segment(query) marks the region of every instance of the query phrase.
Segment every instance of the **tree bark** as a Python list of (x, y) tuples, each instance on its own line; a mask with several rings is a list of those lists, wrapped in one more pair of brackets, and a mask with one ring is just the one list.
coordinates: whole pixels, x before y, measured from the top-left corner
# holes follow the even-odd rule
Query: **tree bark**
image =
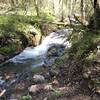
[(97, 0), (94, 0), (93, 9), (94, 7), (94, 28), (96, 31), (97, 26), (98, 27), (96, 18), (97, 14)]
[(34, 0), (34, 4), (37, 15), (38, 18), (39, 16), (39, 9), (38, 4), (38, 0)]
[(81, 0), (81, 22), (83, 22), (83, 0)]

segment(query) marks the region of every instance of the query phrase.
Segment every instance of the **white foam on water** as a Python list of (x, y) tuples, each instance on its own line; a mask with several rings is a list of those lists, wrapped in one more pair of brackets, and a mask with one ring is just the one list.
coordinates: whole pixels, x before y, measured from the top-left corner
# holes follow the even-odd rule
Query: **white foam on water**
[[(48, 50), (52, 45), (53, 43), (53, 45), (56, 44), (67, 46), (65, 47), (67, 48), (71, 47), (71, 43), (68, 42), (70, 41), (66, 41), (70, 33), (72, 33), (73, 30), (71, 29), (61, 29), (63, 30), (59, 30), (56, 32), (49, 33), (51, 34), (45, 38), (40, 45), (37, 46), (33, 48), (34, 47), (28, 47), (22, 52), (18, 55), (8, 61), (15, 63), (22, 63), (27, 60), (30, 59), (43, 59), (45, 56)], [(43, 63), (42, 61), (41, 63)]]

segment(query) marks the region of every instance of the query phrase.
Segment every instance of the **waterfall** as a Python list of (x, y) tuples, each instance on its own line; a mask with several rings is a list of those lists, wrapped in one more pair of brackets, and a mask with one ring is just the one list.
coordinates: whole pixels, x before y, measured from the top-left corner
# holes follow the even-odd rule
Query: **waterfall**
[(28, 63), (32, 66), (37, 66), (42, 65), (44, 64), (44, 60), (46, 56), (48, 49), (52, 47), (54, 45), (61, 45), (66, 47), (64, 48), (68, 48), (71, 47), (71, 42), (70, 44), (68, 40), (67, 40), (69, 35), (72, 33), (73, 29), (61, 29), (63, 30), (58, 30), (55, 32), (50, 33), (50, 35), (45, 38), (40, 45), (39, 45), (35, 47), (28, 47), (22, 52), (20, 54), (9, 60), (9, 62), (11, 62), (15, 64), (21, 63), (24, 64)]

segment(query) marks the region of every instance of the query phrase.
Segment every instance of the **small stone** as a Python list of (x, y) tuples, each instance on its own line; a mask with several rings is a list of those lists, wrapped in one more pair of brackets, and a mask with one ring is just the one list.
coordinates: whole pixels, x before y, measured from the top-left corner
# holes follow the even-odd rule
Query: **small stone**
[(37, 84), (39, 85), (34, 85), (30, 86), (28, 90), (30, 91), (28, 92), (34, 93), (38, 92), (44, 88), (43, 85)]
[(44, 76), (40, 75), (34, 75), (33, 77), (33, 81), (36, 83), (44, 83), (45, 81), (45, 80)]

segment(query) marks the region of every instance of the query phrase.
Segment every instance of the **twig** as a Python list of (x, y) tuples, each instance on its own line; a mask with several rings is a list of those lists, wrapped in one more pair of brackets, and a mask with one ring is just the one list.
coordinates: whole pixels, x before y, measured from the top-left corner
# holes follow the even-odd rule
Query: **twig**
[(0, 98), (1, 97), (5, 94), (6, 90), (5, 88), (0, 94)]

